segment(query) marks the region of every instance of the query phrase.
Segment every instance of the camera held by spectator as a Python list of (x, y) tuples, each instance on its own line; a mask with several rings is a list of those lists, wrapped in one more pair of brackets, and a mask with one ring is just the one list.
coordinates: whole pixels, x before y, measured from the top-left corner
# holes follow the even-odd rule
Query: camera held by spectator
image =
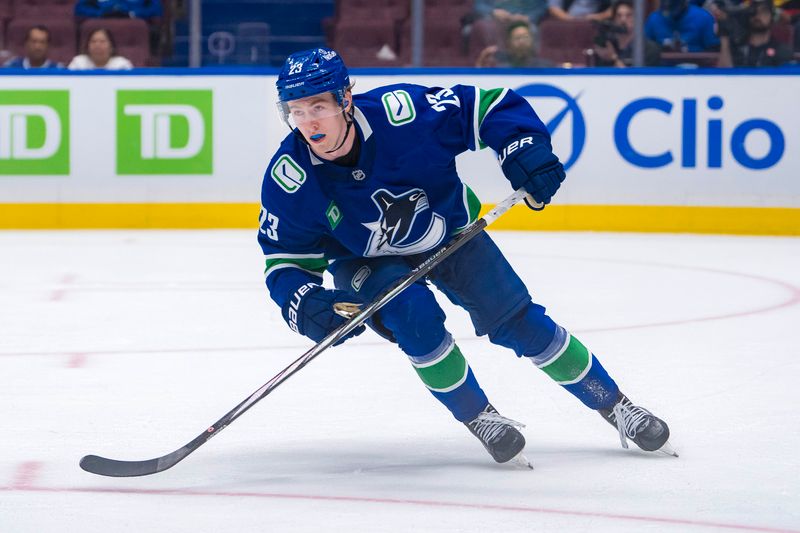
[(792, 50), (790, 46), (777, 40), (772, 34), (772, 28), (775, 18), (775, 12), (772, 0), (753, 0), (748, 6), (737, 9), (728, 8), (722, 11), (719, 21), (719, 29), (721, 45), (718, 67), (774, 67), (790, 63), (792, 59)]
[[(612, 18), (607, 21), (595, 21), (596, 34), (593, 41), (593, 47), (591, 51), (594, 55), (596, 66), (624, 68), (631, 65), (633, 61), (634, 11), (631, 0), (617, 0), (612, 6)], [(645, 65), (658, 65), (660, 57), (660, 50), (658, 45), (650, 41), (645, 41)]]
[(757, 14), (760, 4), (772, 11), (772, 3), (768, 0), (754, 0), (748, 4), (730, 5), (718, 5), (722, 15), (718, 21), (718, 35), (721, 37), (728, 36), (732, 45), (740, 45), (746, 42), (750, 36), (751, 30), (750, 25), (750, 21), (753, 16)]
[(593, 24), (596, 28), (597, 32), (593, 40), (596, 45), (600, 47), (606, 47), (609, 43), (615, 48), (619, 49), (619, 36), (628, 34), (628, 28), (622, 25), (615, 24), (613, 20), (603, 20), (599, 21), (593, 21)]

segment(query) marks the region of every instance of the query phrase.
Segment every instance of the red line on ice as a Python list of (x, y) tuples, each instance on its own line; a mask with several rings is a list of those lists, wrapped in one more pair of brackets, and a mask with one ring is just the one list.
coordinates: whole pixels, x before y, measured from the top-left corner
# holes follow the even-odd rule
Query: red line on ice
[[(716, 315), (675, 320), (636, 324), (590, 328), (574, 328), (573, 333), (602, 332), (679, 325), (749, 316), (765, 313), (800, 304), (800, 288), (787, 282), (769, 277), (718, 269), (661, 263), (592, 258), (593, 261), (650, 266), (680, 270), (691, 270), (755, 280), (780, 287), (788, 293), (786, 298), (778, 302), (760, 307)], [(85, 355), (120, 355), (124, 354), (197, 353), (241, 351), (260, 351), (286, 349), (291, 350), (306, 348), (304, 344), (268, 346), (169, 348), (160, 349), (152, 348), (117, 350), (109, 350), (81, 351)], [(64, 352), (0, 352), (0, 356), (43, 356), (64, 355)], [(545, 256), (554, 259), (564, 259), (586, 261), (586, 258), (562, 256)], [(363, 346), (385, 345), (381, 340), (374, 342), (360, 342)], [(479, 340), (475, 337), (458, 339), (461, 343)]]
[(0, 491), (16, 491), (60, 493), (121, 494), (175, 496), (193, 496), (247, 498), (278, 499), (381, 504), (417, 506), (528, 513), (642, 522), (658, 523), (772, 533), (800, 533), (798, 530), (677, 518), (568, 510), (522, 506), (510, 506), (502, 505), (425, 500), (363, 497), (251, 492), (172, 489), (147, 489), (80, 487), (64, 488), (32, 486), (27, 484), (23, 486), (0, 487)]
[(788, 292), (787, 298), (780, 302), (752, 309), (711, 316), (630, 325), (595, 328), (577, 329), (576, 333), (611, 331), (677, 325), (750, 316), (797, 305), (800, 301), (800, 288), (787, 282), (763, 276), (703, 267), (683, 266), (652, 262), (621, 261), (607, 260), (607, 262), (619, 262), (638, 265), (655, 266), (666, 268), (690, 270), (750, 279), (781, 287)]
[(10, 488), (13, 490), (29, 490), (33, 487), (33, 483), (38, 473), (42, 466), (42, 462), (31, 461), (20, 463), (16, 471)]
[(63, 286), (53, 290), (50, 294), (49, 300), (54, 302), (62, 300), (69, 289), (67, 286), (71, 285), (78, 277), (74, 274), (68, 274), (63, 276), (59, 281)]
[(84, 367), (88, 358), (87, 353), (73, 353), (67, 363), (67, 368), (80, 368)]

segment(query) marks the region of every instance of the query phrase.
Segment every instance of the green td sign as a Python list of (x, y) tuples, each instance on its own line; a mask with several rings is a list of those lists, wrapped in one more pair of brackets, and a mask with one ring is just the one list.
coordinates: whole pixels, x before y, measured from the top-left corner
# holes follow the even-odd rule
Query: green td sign
[(117, 173), (122, 175), (141, 174), (213, 174), (212, 112), (212, 90), (118, 90), (117, 98)]
[(0, 90), (0, 175), (68, 175), (70, 170), (69, 123), (69, 93), (65, 90)]

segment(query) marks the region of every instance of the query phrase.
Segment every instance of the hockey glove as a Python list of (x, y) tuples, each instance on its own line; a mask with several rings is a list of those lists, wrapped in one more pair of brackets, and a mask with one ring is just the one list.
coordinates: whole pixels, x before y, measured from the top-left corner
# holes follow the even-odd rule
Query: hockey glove
[[(312, 283), (307, 283), (298, 288), (283, 307), (282, 314), (291, 329), (310, 338), (316, 342), (320, 342), (331, 332), (337, 328), (358, 310), (360, 302), (353, 302), (356, 298), (341, 290), (329, 290)], [(365, 331), (365, 326), (361, 325), (334, 345), (339, 345), (351, 337), (359, 335)]]
[(528, 193), (525, 202), (529, 208), (536, 210), (544, 209), (542, 205), (535, 204), (549, 204), (553, 195), (556, 193), (565, 177), (565, 172), (562, 165), (552, 151), (549, 143), (545, 137), (537, 135), (529, 135), (508, 143), (499, 156), (499, 160), (504, 173), (511, 183), (512, 187), (516, 190), (523, 186)]

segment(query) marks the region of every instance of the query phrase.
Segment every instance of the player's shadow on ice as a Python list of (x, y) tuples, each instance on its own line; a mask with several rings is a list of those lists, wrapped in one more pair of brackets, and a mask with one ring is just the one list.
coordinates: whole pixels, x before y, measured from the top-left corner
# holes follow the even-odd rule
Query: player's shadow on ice
[[(364, 442), (326, 440), (304, 443), (289, 447), (285, 444), (271, 446), (267, 443), (261, 448), (250, 445), (233, 450), (218, 450), (193, 459), (193, 468), (222, 482), (273, 488), (279, 486), (284, 489), (308, 484), (322, 484), (334, 478), (338, 484), (347, 480), (395, 484), (399, 481), (434, 477), (445, 480), (449, 474), (470, 472), (476, 475), (514, 475), (530, 471), (518, 466), (495, 463), (477, 442), (468, 441), (456, 443), (449, 439), (441, 442), (421, 441), (388, 442), (382, 441)], [(608, 465), (607, 461), (619, 461), (621, 467), (631, 461), (671, 459), (658, 454), (646, 453), (636, 449), (627, 450), (601, 444), (580, 447), (544, 446), (529, 443), (524, 452), (537, 471), (594, 468), (599, 464)]]

